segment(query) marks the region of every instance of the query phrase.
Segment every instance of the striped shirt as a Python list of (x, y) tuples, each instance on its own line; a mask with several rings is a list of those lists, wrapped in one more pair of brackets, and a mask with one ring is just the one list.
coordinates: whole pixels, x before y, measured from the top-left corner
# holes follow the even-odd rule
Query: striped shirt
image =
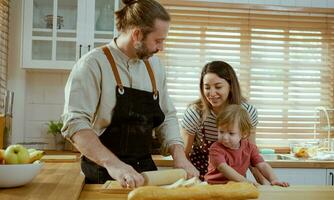
[[(182, 120), (181, 127), (187, 131), (187, 132), (200, 138), (203, 138), (202, 129), (204, 125), (205, 137), (206, 141), (217, 141), (218, 129), (216, 125), (216, 115), (211, 109), (210, 113), (206, 119), (202, 122), (200, 111), (199, 109), (194, 106), (196, 105), (190, 105), (186, 110)], [(241, 105), (246, 109), (249, 114), (251, 121), (253, 127), (255, 128), (258, 122), (257, 111), (255, 107), (247, 103), (243, 102)]]

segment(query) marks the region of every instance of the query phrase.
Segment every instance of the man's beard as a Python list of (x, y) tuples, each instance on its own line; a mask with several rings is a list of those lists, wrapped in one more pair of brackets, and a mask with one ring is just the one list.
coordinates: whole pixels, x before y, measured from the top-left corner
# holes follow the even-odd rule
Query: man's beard
[(152, 56), (154, 56), (152, 55), (158, 52), (158, 50), (157, 50), (154, 52), (149, 52), (149, 51), (145, 44), (141, 41), (139, 42), (137, 42), (134, 47), (135, 48), (135, 52), (138, 58), (141, 59), (147, 59)]

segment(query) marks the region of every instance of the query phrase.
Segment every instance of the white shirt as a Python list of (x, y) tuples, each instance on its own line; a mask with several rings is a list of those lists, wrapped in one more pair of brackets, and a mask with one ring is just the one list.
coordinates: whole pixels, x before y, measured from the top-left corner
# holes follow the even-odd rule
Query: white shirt
[[(71, 72), (65, 87), (65, 100), (64, 111), (62, 117), (64, 124), (62, 133), (65, 137), (69, 138), (78, 131), (84, 129), (93, 129), (99, 137), (112, 121), (113, 110), (116, 104), (116, 81), (113, 74), (112, 69), (102, 49), (97, 48), (82, 57), (74, 66)], [(165, 69), (160, 62), (157, 56), (152, 56), (149, 60), (156, 80), (157, 88), (159, 92), (159, 104), (165, 116), (165, 120), (160, 126), (155, 129), (155, 133), (158, 137), (163, 138), (162, 149), (162, 154), (167, 155), (168, 147), (173, 144), (183, 144), (179, 129), (178, 122), (176, 115), (176, 111), (167, 92), (166, 77)], [(130, 87), (136, 89), (148, 91), (153, 91), (150, 78), (144, 62), (138, 59), (131, 59), (121, 51), (113, 40), (108, 46), (114, 58), (122, 83), (126, 87)]]

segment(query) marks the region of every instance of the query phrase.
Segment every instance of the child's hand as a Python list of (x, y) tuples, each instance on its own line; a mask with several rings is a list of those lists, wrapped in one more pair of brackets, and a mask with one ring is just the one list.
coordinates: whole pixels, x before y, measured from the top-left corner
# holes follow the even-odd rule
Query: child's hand
[(252, 184), (257, 187), (261, 185), (255, 181), (256, 182), (250, 181), (252, 180), (247, 180), (247, 182)]
[(283, 187), (289, 187), (289, 183), (287, 182), (282, 182), (275, 180), (273, 181), (271, 181), (271, 185), (275, 185)]

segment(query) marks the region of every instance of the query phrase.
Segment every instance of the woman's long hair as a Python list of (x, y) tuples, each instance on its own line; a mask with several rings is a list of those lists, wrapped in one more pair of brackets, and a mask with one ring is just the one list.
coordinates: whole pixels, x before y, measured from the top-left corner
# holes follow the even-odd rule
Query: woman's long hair
[(201, 112), (202, 116), (202, 120), (203, 122), (210, 113), (210, 110), (212, 110), (212, 106), (211, 105), (207, 100), (204, 93), (203, 88), (204, 82), (203, 84), (203, 79), (205, 75), (209, 73), (213, 73), (220, 77), (224, 79), (229, 83), (230, 87), (230, 91), (227, 100), (227, 104), (236, 104), (240, 105), (242, 101), (245, 101), (245, 98), (242, 97), (240, 86), (235, 72), (232, 67), (227, 63), (223, 61), (214, 61), (207, 63), (203, 68), (201, 74), (199, 88), (200, 86), (200, 94), (201, 94), (200, 98), (193, 103)]

